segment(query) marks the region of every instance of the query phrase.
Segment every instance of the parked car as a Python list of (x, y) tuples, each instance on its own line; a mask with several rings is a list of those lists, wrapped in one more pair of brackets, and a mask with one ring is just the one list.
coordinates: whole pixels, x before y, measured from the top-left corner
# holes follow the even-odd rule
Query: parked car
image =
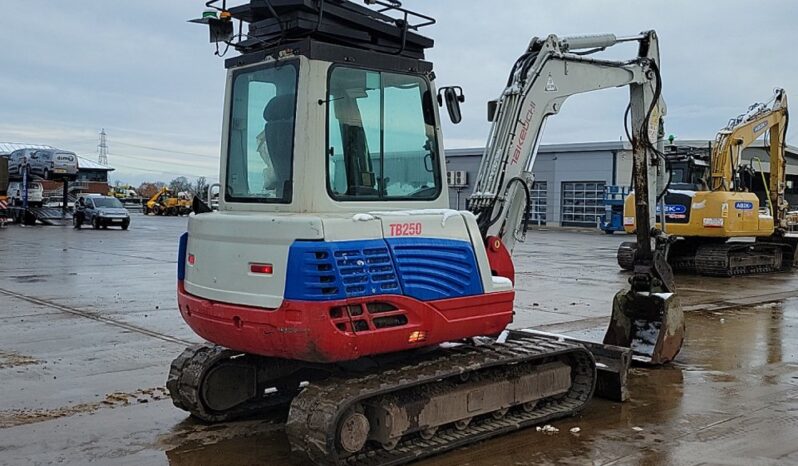
[(110, 226), (120, 226), (124, 231), (128, 229), (130, 222), (130, 217), (128, 212), (117, 198), (108, 196), (96, 195), (87, 195), (79, 197), (75, 205), (75, 213), (73, 216), (73, 224), (76, 228), (80, 228), (84, 224), (89, 224), (95, 229), (103, 228), (104, 229)]
[(67, 178), (72, 179), (76, 177), (78, 172), (78, 168), (77, 155), (73, 152), (56, 149), (20, 149), (11, 153), (9, 157), (9, 170), (11, 175), (21, 176), (21, 167), (27, 159), (30, 174), (40, 176), (45, 179), (60, 179)]
[[(28, 207), (40, 207), (43, 203), (43, 187), (41, 183), (33, 181), (34, 182), (29, 182), (28, 195)], [(11, 204), (17, 206), (22, 206), (24, 193), (23, 187), (23, 183), (19, 182), (10, 182), (8, 188), (8, 197)]]

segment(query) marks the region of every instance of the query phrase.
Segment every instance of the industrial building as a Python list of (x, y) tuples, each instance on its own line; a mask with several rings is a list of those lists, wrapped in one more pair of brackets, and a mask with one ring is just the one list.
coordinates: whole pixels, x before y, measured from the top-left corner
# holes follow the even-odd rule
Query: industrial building
[[(598, 142), (540, 145), (534, 168), (535, 182), (531, 191), (532, 202), (530, 220), (533, 225), (549, 225), (569, 227), (594, 227), (605, 211), (603, 202), (604, 186), (617, 185), (628, 186), (630, 182), (632, 158), (631, 145), (624, 141)], [(446, 154), (450, 196), (450, 203), (453, 209), (465, 209), (468, 196), (473, 190), (484, 148), (447, 149)], [(786, 152), (788, 163), (787, 199), (792, 206), (798, 204), (798, 149), (788, 145)], [(743, 159), (749, 162), (758, 158), (766, 175), (769, 173), (768, 155), (761, 141), (744, 150)], [(707, 140), (676, 141), (680, 146), (707, 147), (711, 142)], [(758, 177), (755, 181), (755, 191), (764, 200), (764, 190)], [(754, 169), (760, 165), (754, 161)]]

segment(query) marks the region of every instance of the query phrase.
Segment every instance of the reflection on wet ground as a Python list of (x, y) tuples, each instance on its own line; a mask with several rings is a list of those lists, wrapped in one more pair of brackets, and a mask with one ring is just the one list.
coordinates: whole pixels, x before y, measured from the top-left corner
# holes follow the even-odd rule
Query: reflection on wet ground
[[(198, 424), (164, 398), (162, 390), (171, 360), (188, 345), (198, 341), (179, 316), (175, 301), (174, 276), (177, 239), (185, 228), (185, 218), (134, 216), (130, 231), (10, 227), (2, 232), (0, 273), (0, 464), (122, 464), (225, 465), (256, 464), (304, 466), (302, 461), (291, 455), (280, 423), (287, 413), (273, 413), (269, 419), (210, 426)], [(594, 399), (581, 416), (553, 423), (560, 431), (551, 435), (529, 429), (423, 461), (420, 465), (643, 464), (798, 464), (798, 273), (727, 279), (677, 276), (679, 295), (687, 313), (687, 344), (674, 365), (658, 369), (634, 368), (631, 377), (632, 400), (623, 405)], [(600, 341), (609, 320), (611, 297), (626, 284), (628, 276), (618, 271), (614, 252), (624, 237), (565, 231), (533, 231), (513, 259), (518, 273), (515, 327), (532, 327)]]
[[(552, 423), (560, 430), (555, 435), (529, 429), (418, 463), (429, 466), (457, 465), (608, 464), (640, 464), (645, 465), (710, 463), (715, 464), (783, 464), (798, 460), (798, 365), (795, 358), (798, 347), (798, 301), (785, 302), (717, 312), (692, 312), (687, 314), (688, 342), (675, 365), (657, 369), (635, 367), (631, 376), (632, 401), (622, 404), (595, 399), (581, 416)], [(199, 439), (166, 451), (170, 464), (177, 466), (202, 464), (210, 457), (215, 464), (265, 464), (306, 465), (289, 453), (285, 436), (275, 424), (259, 425), (263, 432), (204, 445)], [(569, 432), (574, 426), (581, 430), (576, 434)]]

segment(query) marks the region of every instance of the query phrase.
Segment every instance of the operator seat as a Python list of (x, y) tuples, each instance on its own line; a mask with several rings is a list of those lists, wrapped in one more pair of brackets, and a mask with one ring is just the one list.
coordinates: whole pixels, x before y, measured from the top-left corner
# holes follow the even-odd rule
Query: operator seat
[(295, 104), (296, 97), (293, 93), (275, 96), (266, 106), (263, 113), (263, 117), (265, 121), (264, 134), (268, 152), (275, 178), (282, 186), (277, 185), (278, 197), (286, 198), (290, 195), (291, 185), (292, 153), (293, 147)]

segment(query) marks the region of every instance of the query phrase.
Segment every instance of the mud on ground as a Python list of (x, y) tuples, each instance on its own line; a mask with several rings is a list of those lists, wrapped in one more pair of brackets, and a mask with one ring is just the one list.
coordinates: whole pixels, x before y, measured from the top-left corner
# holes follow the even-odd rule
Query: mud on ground
[[(181, 320), (175, 302), (175, 263), (178, 237), (185, 228), (186, 218), (134, 216), (130, 231), (69, 229), (56, 227), (8, 228), (0, 233), (0, 464), (152, 464), (193, 465), (216, 464), (304, 464), (290, 454), (280, 425), (285, 413), (275, 412), (260, 420), (210, 426), (199, 424), (172, 406), (163, 387), (170, 362), (185, 346), (199, 341)], [(623, 405), (595, 399), (581, 416), (552, 423), (550, 429), (529, 429), (424, 461), (421, 465), (578, 464), (798, 464), (798, 274), (725, 279), (678, 275), (679, 294), (687, 314), (687, 342), (676, 363), (661, 369), (635, 368), (630, 378), (632, 399)], [(615, 248), (625, 237), (554, 230), (532, 232), (517, 252), (518, 290), (515, 327), (530, 327), (600, 340), (608, 320), (612, 295), (627, 283), (614, 261)]]

